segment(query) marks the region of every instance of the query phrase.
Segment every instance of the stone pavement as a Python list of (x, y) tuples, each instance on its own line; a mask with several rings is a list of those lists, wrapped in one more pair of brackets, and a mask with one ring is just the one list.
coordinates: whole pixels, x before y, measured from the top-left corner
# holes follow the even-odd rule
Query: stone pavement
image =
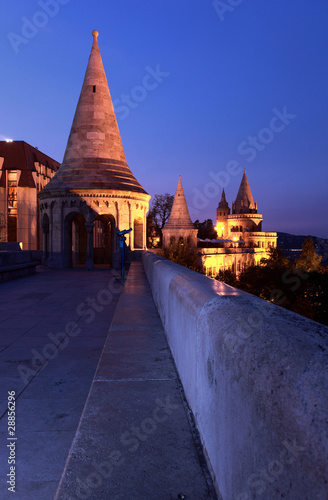
[[(57, 489), (56, 500), (74, 499), (107, 500), (172, 500), (182, 498), (189, 500), (207, 500), (216, 499), (189, 413), (162, 326), (141, 263), (135, 262), (131, 266), (124, 290), (120, 296), (121, 286), (111, 275), (110, 271), (46, 271), (39, 275), (1, 285), (1, 343), (0, 367), (2, 380), (1, 415), (6, 410), (7, 390), (15, 390), (19, 395), (17, 403), (17, 500), (52, 500)], [(5, 450), (7, 434), (6, 415), (1, 420), (1, 470), (0, 499), (12, 498), (6, 491), (7, 450)], [(60, 332), (66, 329), (70, 333), (58, 348), (57, 354), (48, 344), (56, 345), (54, 338), (48, 336), (49, 330), (60, 339)], [(41, 362), (45, 367), (38, 372)], [(55, 359), (44, 360), (53, 355)]]
[[(98, 270), (91, 272), (80, 270), (57, 271), (45, 270), (36, 275), (0, 284), (0, 372), (1, 382), (0, 405), (0, 498), (4, 500), (14, 498), (18, 500), (53, 500), (70, 449), (119, 297), (123, 287), (114, 277), (110, 270)], [(17, 478), (15, 494), (7, 491), (6, 476), (9, 472), (7, 440), (8, 435), (6, 410), (8, 391), (16, 391), (16, 436)]]
[(207, 500), (215, 498), (204, 462), (199, 446), (195, 445), (182, 390), (159, 316), (141, 262), (135, 262), (131, 265), (125, 288), (120, 297), (77, 433), (75, 437), (57, 495), (56, 500), (87, 498), (91, 500), (105, 499), (116, 500), (176, 500), (183, 498), (190, 500)]

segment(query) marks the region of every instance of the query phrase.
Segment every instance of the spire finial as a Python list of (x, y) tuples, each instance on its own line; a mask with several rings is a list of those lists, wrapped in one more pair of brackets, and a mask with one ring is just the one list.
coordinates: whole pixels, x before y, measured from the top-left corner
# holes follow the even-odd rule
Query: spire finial
[(244, 168), (244, 174), (246, 174), (246, 168)]
[(94, 38), (98, 38), (99, 34), (100, 33), (96, 30), (93, 30), (92, 35)]

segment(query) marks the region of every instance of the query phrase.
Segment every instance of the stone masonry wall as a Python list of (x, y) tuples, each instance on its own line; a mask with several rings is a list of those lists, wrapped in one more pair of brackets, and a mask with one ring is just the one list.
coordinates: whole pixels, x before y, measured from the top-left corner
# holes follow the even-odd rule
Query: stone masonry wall
[(163, 323), (188, 402), (193, 413), (216, 486), (223, 500), (245, 500), (269, 498), (280, 498), (304, 500), (323, 500), (327, 498), (328, 484), (327, 452), (328, 378), (327, 362), (328, 342), (328, 328), (262, 300), (172, 263), (150, 252), (144, 252), (143, 262), (156, 304)]

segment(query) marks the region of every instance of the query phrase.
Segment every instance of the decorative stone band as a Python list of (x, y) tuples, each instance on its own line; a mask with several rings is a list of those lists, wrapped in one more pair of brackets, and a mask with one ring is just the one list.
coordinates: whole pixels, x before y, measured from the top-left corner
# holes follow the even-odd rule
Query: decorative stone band
[(43, 189), (43, 193), (49, 191), (53, 192), (57, 190), (72, 190), (77, 191), (81, 189), (98, 189), (103, 190), (111, 189), (120, 191), (132, 191), (140, 193), (147, 194), (143, 188), (133, 175), (129, 167), (125, 162), (117, 160), (101, 158), (97, 159), (93, 158), (85, 158), (81, 159), (74, 159), (62, 164), (60, 168), (49, 184)]

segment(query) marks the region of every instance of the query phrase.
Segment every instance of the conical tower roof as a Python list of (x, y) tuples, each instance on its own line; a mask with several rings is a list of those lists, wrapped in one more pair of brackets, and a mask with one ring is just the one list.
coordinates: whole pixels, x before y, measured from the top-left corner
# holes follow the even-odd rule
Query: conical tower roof
[(195, 229), (195, 227), (191, 220), (183, 189), (181, 179), (181, 175), (179, 175), (179, 179), (177, 189), (175, 195), (173, 204), (169, 219), (165, 225), (165, 229), (172, 229), (176, 228), (181, 229)]
[(225, 191), (223, 187), (221, 198), (221, 200), (218, 205), (218, 208), (229, 208), (228, 205), (225, 194)]
[(69, 190), (76, 192), (87, 189), (108, 189), (138, 192), (147, 194), (132, 173), (127, 164), (118, 126), (100, 53), (97, 40), (98, 32), (93, 30), (93, 44), (81, 92), (70, 133), (62, 165), (55, 176), (42, 191)]
[(244, 169), (244, 173), (242, 179), (237, 196), (236, 200), (233, 204), (233, 212), (237, 214), (240, 213), (257, 213), (257, 206), (253, 198), (247, 177), (246, 173), (246, 169)]

